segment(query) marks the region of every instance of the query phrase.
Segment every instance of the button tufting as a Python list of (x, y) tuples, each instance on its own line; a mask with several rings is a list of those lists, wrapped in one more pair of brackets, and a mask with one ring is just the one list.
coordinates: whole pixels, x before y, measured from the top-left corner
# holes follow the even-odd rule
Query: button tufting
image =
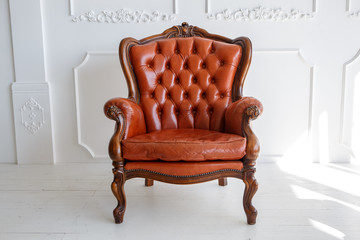
[[(129, 58), (132, 62), (134, 67), (133, 71), (139, 86), (137, 90), (140, 103), (144, 108), (144, 118), (149, 118), (154, 117), (155, 121), (147, 121), (145, 124), (148, 129), (154, 130), (159, 128), (172, 128), (174, 125), (184, 127), (193, 125), (193, 127), (216, 128), (223, 130), (225, 121), (224, 116), (227, 107), (231, 104), (232, 98), (232, 86), (233, 79), (228, 79), (228, 76), (236, 75), (239, 65), (238, 60), (241, 48), (233, 49), (216, 41), (195, 38), (193, 39), (166, 39), (153, 41), (150, 45), (144, 44), (145, 45), (134, 46), (132, 53), (140, 54), (132, 56), (129, 51)], [(145, 52), (148, 52), (151, 56), (149, 57)]]

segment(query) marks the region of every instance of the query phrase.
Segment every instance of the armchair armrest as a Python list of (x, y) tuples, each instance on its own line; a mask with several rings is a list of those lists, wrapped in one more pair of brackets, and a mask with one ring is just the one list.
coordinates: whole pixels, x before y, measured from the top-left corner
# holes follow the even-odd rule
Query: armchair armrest
[(105, 104), (104, 108), (104, 112), (107, 117), (111, 119), (116, 121), (116, 126), (115, 131), (110, 141), (109, 146), (109, 155), (113, 161), (121, 161), (123, 160), (121, 152), (121, 140), (129, 138), (138, 135), (146, 133), (146, 128), (144, 115), (141, 107), (137, 104), (131, 100), (123, 98), (115, 98), (110, 100)]
[(242, 123), (243, 119), (243, 117), (247, 115), (249, 116), (251, 120), (255, 119), (262, 113), (263, 109), (261, 102), (256, 99), (252, 97), (244, 97), (239, 100), (232, 103), (227, 109), (225, 113), (225, 131), (229, 133), (237, 134), (245, 137), (244, 135)]
[(251, 131), (250, 121), (255, 119), (262, 113), (263, 109), (261, 102), (254, 98), (250, 97), (244, 97), (239, 100), (231, 104), (227, 109), (225, 113), (225, 130), (226, 132), (240, 135), (246, 138), (246, 154), (244, 157), (244, 168), (252, 168), (255, 166), (257, 157), (260, 150), (259, 142), (255, 134)]
[(113, 120), (117, 121), (121, 115), (124, 119), (124, 133), (123, 140), (137, 135), (146, 133), (146, 128), (144, 116), (142, 108), (137, 104), (131, 100), (123, 98), (115, 98), (110, 100), (105, 104), (104, 109), (105, 115), (109, 118)]

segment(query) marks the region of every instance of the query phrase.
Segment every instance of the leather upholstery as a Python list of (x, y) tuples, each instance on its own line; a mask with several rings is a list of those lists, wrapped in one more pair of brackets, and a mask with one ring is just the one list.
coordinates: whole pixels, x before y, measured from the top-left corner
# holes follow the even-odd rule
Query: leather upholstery
[(238, 135), (222, 133), (217, 131), (198, 129), (167, 129), (136, 136), (123, 141), (122, 142), (123, 157), (127, 160), (154, 160), (177, 161), (182, 160), (187, 161), (224, 160), (235, 160), (240, 159), (245, 155), (246, 139)]
[(133, 69), (135, 73), (140, 94), (140, 101), (146, 121), (147, 131), (151, 132), (164, 129), (185, 128), (192, 128), (224, 131), (224, 120), (225, 110), (231, 102), (231, 93), (234, 77), (241, 58), (242, 48), (238, 45), (225, 43), (198, 37), (189, 37), (187, 38), (173, 38), (155, 41), (131, 47), (130, 52), (130, 57)]
[(123, 113), (125, 118), (125, 128), (124, 139), (126, 139), (137, 135), (146, 133), (146, 127), (143, 112), (140, 106), (134, 102), (128, 99), (120, 98), (115, 98), (110, 100), (105, 104), (104, 108), (105, 116), (109, 107), (114, 106), (118, 107)]
[(225, 115), (225, 132), (235, 134), (239, 134), (237, 135), (243, 136), (242, 127), (243, 114), (244, 114), (247, 108), (254, 105), (258, 107), (260, 111), (260, 115), (262, 113), (263, 109), (261, 102), (256, 99), (252, 97), (243, 97), (243, 98), (237, 101), (232, 103), (227, 109)]
[(190, 176), (208, 173), (211, 172), (228, 169), (241, 171), (243, 167), (243, 163), (240, 161), (222, 161), (200, 162), (175, 162), (153, 161), (130, 161), (125, 163), (125, 169), (128, 171), (139, 169), (156, 172), (162, 174), (170, 175), (175, 176)]

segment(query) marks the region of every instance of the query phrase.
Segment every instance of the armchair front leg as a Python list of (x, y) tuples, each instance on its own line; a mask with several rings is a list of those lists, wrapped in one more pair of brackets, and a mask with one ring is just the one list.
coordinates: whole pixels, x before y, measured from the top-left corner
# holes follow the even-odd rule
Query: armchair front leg
[(126, 178), (124, 168), (124, 160), (121, 153), (121, 140), (123, 139), (125, 132), (126, 125), (124, 114), (119, 108), (115, 106), (110, 106), (106, 112), (107, 117), (116, 121), (115, 131), (110, 141), (108, 150), (110, 158), (113, 160), (113, 170), (114, 178), (111, 184), (111, 188), (114, 195), (118, 202), (116, 207), (113, 212), (115, 223), (122, 223), (126, 207), (126, 197), (124, 191), (124, 184)]
[(258, 188), (258, 183), (255, 177), (255, 167), (260, 148), (259, 142), (256, 136), (252, 131), (250, 123), (260, 115), (263, 109), (262, 104), (257, 99), (250, 97), (243, 97), (229, 106), (225, 114), (225, 122), (226, 132), (240, 135), (246, 138), (246, 155), (242, 159), (243, 163), (242, 178), (245, 184), (245, 189), (243, 199), (243, 204), (247, 219), (248, 224), (256, 224), (257, 211), (252, 204), (252, 199)]
[(113, 160), (113, 170), (114, 178), (111, 187), (112, 191), (118, 202), (117, 206), (113, 212), (115, 223), (122, 223), (126, 207), (126, 199), (124, 191), (124, 186), (126, 179), (126, 173), (124, 168), (125, 162), (122, 155), (121, 144), (122, 140), (134, 136), (145, 133), (146, 129), (144, 117), (141, 107), (130, 99), (118, 98), (114, 98), (107, 102), (104, 107), (104, 112), (106, 116), (116, 122), (115, 131), (110, 141), (108, 150), (110, 158)]
[(126, 198), (124, 190), (124, 185), (126, 177), (125, 175), (123, 162), (115, 162), (114, 160), (113, 164), (114, 168), (113, 169), (114, 179), (111, 185), (111, 187), (112, 191), (118, 202), (117, 207), (113, 210), (113, 214), (115, 222), (116, 223), (118, 224), (123, 222), (123, 219), (126, 207)]
[(257, 212), (256, 208), (252, 205), (252, 199), (256, 192), (258, 188), (258, 183), (255, 177), (255, 168), (247, 170), (243, 172), (243, 179), (245, 186), (245, 188), (243, 198), (243, 205), (247, 218), (247, 224), (252, 225), (256, 223)]
[(256, 208), (252, 204), (252, 199), (258, 188), (258, 183), (255, 177), (255, 170), (256, 160), (260, 151), (260, 147), (258, 139), (251, 129), (250, 121), (256, 119), (260, 114), (260, 109), (256, 105), (252, 105), (247, 108), (243, 116), (242, 124), (243, 134), (247, 140), (246, 150), (246, 154), (243, 159), (244, 166), (243, 173), (243, 180), (245, 184), (245, 187), (243, 199), (243, 204), (245, 212), (247, 216), (247, 220), (248, 224), (252, 225), (256, 223), (257, 212)]

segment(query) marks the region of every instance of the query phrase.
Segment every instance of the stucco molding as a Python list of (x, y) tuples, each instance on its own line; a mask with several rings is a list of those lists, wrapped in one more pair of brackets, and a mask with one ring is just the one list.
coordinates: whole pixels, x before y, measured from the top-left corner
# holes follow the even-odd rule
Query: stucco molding
[(163, 13), (158, 11), (149, 12), (145, 10), (136, 10), (121, 9), (117, 10), (103, 10), (99, 11), (91, 10), (80, 15), (76, 16), (72, 19), (72, 22), (80, 22), (101, 23), (144, 23), (164, 21), (172, 21), (176, 18), (174, 14)]
[(253, 8), (241, 8), (234, 11), (230, 11), (229, 9), (225, 9), (214, 13), (210, 13), (206, 16), (209, 20), (220, 21), (276, 21), (284, 21), (303, 20), (314, 19), (314, 12), (307, 12), (297, 9), (292, 9), (288, 11), (282, 8), (270, 8), (262, 6), (258, 6)]

